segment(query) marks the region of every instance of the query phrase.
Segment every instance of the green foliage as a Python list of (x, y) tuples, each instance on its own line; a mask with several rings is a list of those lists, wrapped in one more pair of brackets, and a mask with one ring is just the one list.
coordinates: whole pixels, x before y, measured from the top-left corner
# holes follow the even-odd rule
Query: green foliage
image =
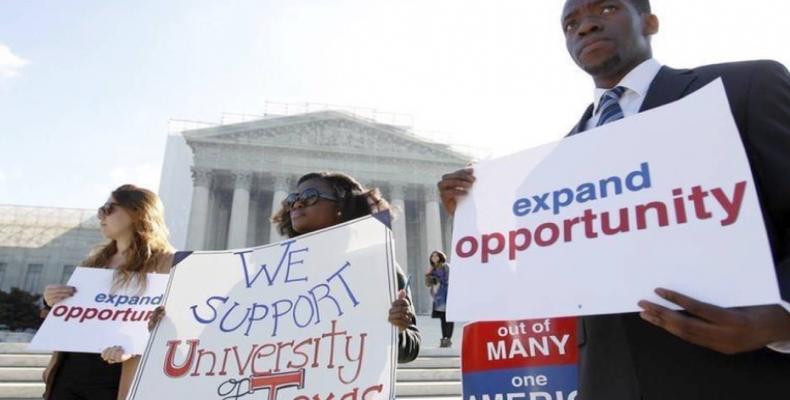
[(18, 331), (30, 328), (34, 329), (38, 329), (41, 323), (39, 301), (42, 295), (35, 295), (16, 288), (11, 288), (10, 292), (0, 291), (0, 325), (5, 325), (12, 331)]

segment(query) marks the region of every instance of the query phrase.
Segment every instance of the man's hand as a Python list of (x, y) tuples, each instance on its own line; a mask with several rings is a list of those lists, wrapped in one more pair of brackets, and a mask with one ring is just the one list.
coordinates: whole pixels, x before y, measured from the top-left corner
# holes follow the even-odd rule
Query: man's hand
[(398, 292), (398, 298), (393, 302), (389, 311), (389, 322), (399, 328), (401, 332), (407, 329), (413, 322), (414, 316), (411, 311), (411, 303), (404, 289)]
[(644, 319), (686, 341), (726, 354), (733, 354), (760, 349), (772, 343), (790, 340), (790, 314), (780, 306), (776, 305), (735, 308), (727, 309), (704, 303), (674, 291), (659, 288), (655, 290), (659, 296), (683, 308), (690, 316), (644, 300), (640, 301), (639, 306), (644, 310), (639, 315)]
[(473, 174), (473, 168), (468, 167), (448, 174), (443, 175), (442, 180), (437, 184), (442, 202), (446, 210), (450, 215), (454, 214), (458, 202), (462, 197), (466, 196), (476, 180)]

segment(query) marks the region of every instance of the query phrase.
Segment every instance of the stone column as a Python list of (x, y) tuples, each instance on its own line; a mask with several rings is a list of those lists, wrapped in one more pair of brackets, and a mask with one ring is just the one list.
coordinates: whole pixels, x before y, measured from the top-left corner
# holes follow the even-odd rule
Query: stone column
[(390, 196), (391, 204), (395, 211), (392, 226), (393, 234), (395, 242), (395, 254), (397, 262), (405, 272), (408, 267), (408, 249), (407, 236), (406, 217), (405, 194), (405, 189), (403, 185), (399, 184), (392, 184), (390, 191)]
[(194, 184), (191, 209), (187, 236), (187, 246), (189, 250), (203, 250), (205, 246), (205, 239), (208, 216), (208, 209), (210, 189), (213, 174), (211, 170), (203, 168), (192, 167), (192, 176)]
[(232, 249), (241, 248), (246, 246), (249, 215), (250, 190), (253, 174), (247, 171), (240, 171), (233, 174), (235, 181), (231, 210), (230, 223), (228, 234), (227, 248)]
[(438, 193), (436, 187), (426, 187), (425, 190), (425, 216), (427, 255), (436, 250), (439, 250), (447, 253), (443, 247), (440, 208)]
[(219, 190), (215, 187), (216, 194), (215, 213), (215, 217), (209, 225), (207, 232), (213, 239), (206, 245), (207, 249), (214, 250), (225, 250), (227, 244), (231, 205), (232, 199), (232, 194)]
[[(291, 187), (292, 179), (283, 175), (276, 175), (275, 178), (273, 190), (272, 209), (271, 215), (273, 215), (281, 208), (282, 202), (287, 196)], [(272, 223), (270, 230), (269, 243), (272, 243), (286, 239), (278, 233), (277, 225)]]
[(269, 227), (266, 223), (266, 218), (261, 216), (260, 209), (260, 194), (255, 192), (255, 188), (252, 188), (249, 209), (250, 211), (248, 219), (249, 223), (247, 231), (246, 247), (258, 246), (258, 245), (262, 244), (257, 242), (257, 234), (263, 224), (265, 228), (268, 232)]

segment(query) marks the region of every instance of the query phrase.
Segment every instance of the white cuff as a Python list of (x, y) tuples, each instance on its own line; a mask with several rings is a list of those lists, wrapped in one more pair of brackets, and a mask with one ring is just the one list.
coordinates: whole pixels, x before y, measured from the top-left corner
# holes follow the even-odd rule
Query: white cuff
[(790, 341), (786, 341), (784, 342), (775, 342), (768, 345), (766, 347), (770, 349), (777, 352), (786, 354), (790, 354)]

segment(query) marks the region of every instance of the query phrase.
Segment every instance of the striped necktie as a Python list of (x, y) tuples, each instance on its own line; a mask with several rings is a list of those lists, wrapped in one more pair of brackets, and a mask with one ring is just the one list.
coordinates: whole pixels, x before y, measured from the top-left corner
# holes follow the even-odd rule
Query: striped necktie
[(619, 104), (619, 101), (626, 90), (626, 88), (622, 86), (618, 86), (605, 92), (602, 96), (599, 106), (600, 112), (600, 117), (595, 127), (599, 127), (606, 124), (623, 118), (624, 116), (623, 111)]

